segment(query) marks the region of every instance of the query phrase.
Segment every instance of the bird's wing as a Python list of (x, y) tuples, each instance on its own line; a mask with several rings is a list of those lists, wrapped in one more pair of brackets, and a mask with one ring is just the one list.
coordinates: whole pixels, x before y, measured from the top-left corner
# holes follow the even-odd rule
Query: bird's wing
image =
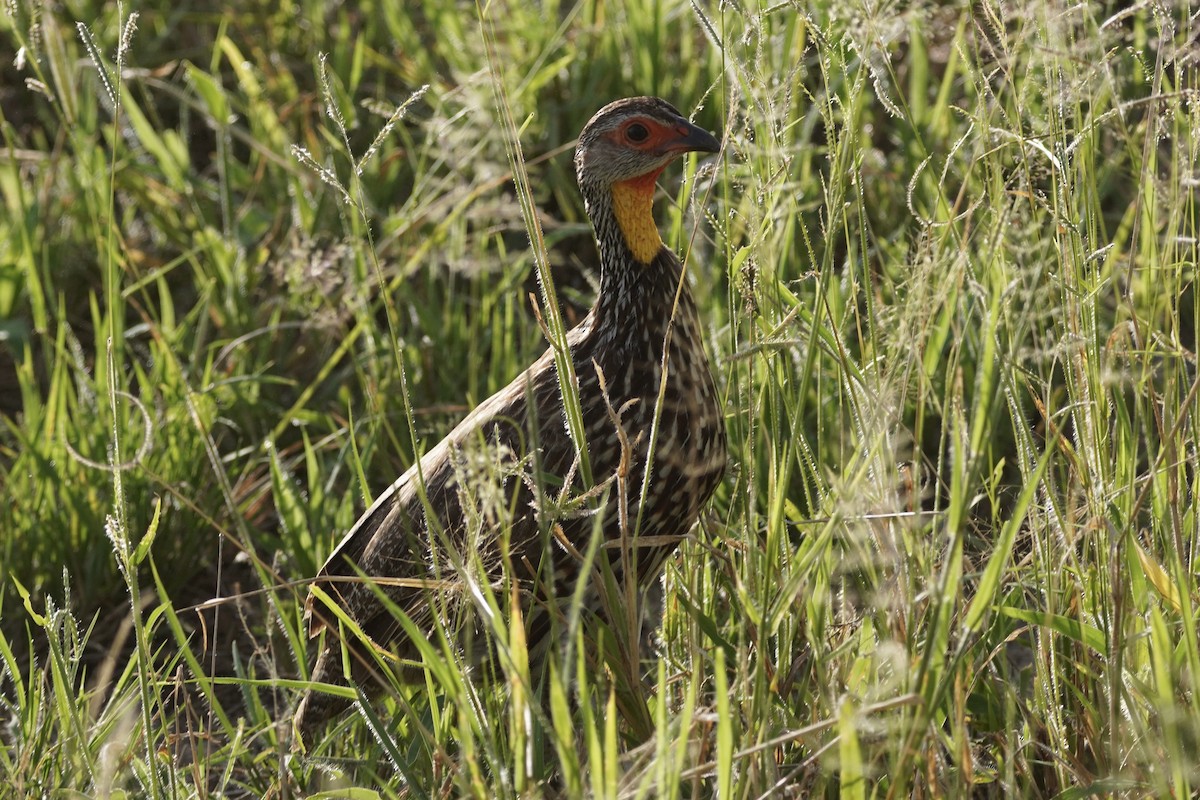
[[(375, 595), (368, 585), (339, 578), (353, 578), (361, 572), (378, 577), (422, 579), (427, 576), (428, 526), (425, 521), (426, 509), (419, 489), (423, 484), (428, 504), (442, 514), (457, 513), (457, 498), (452, 484), (453, 470), (451, 451), (462, 447), (470, 437), (501, 423), (521, 430), (517, 439), (523, 439), (528, 416), (527, 399), (530, 395), (543, 395), (546, 389), (542, 384), (556, 381), (550, 351), (503, 389), (479, 405), (438, 444), (428, 452), (415, 464), (381, 494), (335, 547), (316, 577), (314, 584), (336, 599), (350, 615), (361, 623), (360, 610), (375, 605)], [(314, 612), (314, 595), (310, 594), (305, 607), (310, 636), (316, 636), (328, 622), (327, 615)], [(443, 530), (452, 526), (455, 520), (438, 519)], [(380, 553), (387, 553), (389, 557), (385, 562)]]

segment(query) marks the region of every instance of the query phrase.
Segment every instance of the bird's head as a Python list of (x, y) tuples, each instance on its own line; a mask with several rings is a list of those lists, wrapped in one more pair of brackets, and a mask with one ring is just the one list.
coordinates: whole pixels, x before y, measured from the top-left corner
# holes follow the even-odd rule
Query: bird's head
[(662, 245), (651, 212), (656, 180), (668, 163), (681, 154), (692, 151), (719, 152), (720, 142), (711, 133), (691, 123), (666, 101), (651, 97), (638, 97), (616, 101), (602, 108), (583, 128), (575, 154), (577, 177), (585, 198), (589, 204), (600, 198), (609, 199), (618, 226), (630, 251), (639, 262), (650, 263)]

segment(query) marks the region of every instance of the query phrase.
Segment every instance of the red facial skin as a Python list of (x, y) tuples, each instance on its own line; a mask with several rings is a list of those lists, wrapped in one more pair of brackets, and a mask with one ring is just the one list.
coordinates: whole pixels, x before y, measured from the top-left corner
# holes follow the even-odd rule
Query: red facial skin
[[(607, 134), (607, 138), (615, 143), (649, 153), (662, 154), (685, 151), (689, 149), (684, 142), (691, 133), (688, 128), (681, 126), (669, 126), (652, 119), (643, 117), (635, 117), (622, 124), (620, 128)], [(637, 126), (644, 128), (648, 134), (644, 139), (635, 139), (629, 134)]]

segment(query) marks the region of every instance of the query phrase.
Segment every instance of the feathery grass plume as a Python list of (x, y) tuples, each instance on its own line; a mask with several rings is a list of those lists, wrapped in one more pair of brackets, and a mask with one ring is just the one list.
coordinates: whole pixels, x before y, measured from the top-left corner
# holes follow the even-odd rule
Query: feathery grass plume
[(318, 164), (307, 149), (298, 145), (292, 145), (290, 149), (294, 158), (317, 175), (323, 183), (337, 190), (346, 205), (351, 206), (355, 205), (352, 197), (332, 170)]
[(139, 13), (135, 11), (130, 13), (122, 30), (116, 56), (117, 74), (120, 79), (125, 64), (127, 55), (132, 43), (133, 37), (137, 29), (137, 21), (139, 17)]
[(426, 84), (415, 91), (402, 103), (396, 107), (387, 118), (386, 122), (355, 166), (356, 173), (361, 176), (364, 168), (377, 153), (396, 125), (405, 116), (412, 105), (423, 97), (430, 87)]
[(42, 6), (37, 3), (31, 3), (23, 7), (15, 0), (4, 0), (4, 13), (9, 19), (13, 34), (18, 43), (15, 52), (13, 64), (18, 71), (24, 71), (27, 65), (36, 67), (42, 56), (42, 32), (41, 28)]
[(340, 106), (335, 100), (328, 71), (328, 55), (323, 52), (318, 55), (318, 74), (325, 113), (335, 124), (347, 154), (352, 153), (346, 124)]
[(117, 105), (117, 93), (110, 75), (101, 55), (99, 47), (91, 30), (82, 22), (76, 22), (76, 29), (93, 65), (110, 104), (110, 109), (115, 109)]

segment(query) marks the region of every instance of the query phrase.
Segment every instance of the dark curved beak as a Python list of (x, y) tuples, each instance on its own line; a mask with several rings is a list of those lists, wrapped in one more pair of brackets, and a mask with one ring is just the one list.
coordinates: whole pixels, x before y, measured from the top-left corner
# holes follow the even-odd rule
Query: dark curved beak
[(693, 151), (715, 153), (720, 151), (721, 145), (720, 140), (711, 133), (685, 120), (681, 120), (676, 129), (679, 134), (679, 138), (670, 142), (665, 148), (666, 152), (675, 153), (691, 152)]

